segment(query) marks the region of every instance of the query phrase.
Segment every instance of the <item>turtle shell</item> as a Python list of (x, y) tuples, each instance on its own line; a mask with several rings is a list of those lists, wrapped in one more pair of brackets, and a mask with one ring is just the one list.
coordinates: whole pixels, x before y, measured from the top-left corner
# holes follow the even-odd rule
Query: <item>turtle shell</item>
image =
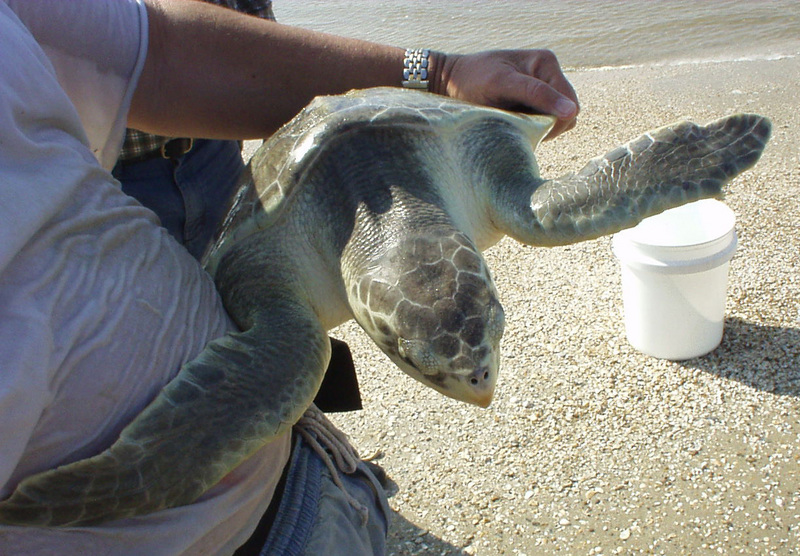
[(226, 217), (219, 229), (215, 241), (204, 257), (204, 265), (213, 275), (216, 265), (228, 250), (240, 240), (254, 232), (268, 228), (291, 203), (296, 193), (302, 185), (304, 176), (333, 140), (361, 127), (379, 125), (392, 126), (400, 133), (427, 128), (454, 129), (458, 126), (488, 118), (511, 120), (517, 128), (524, 130), (535, 148), (551, 128), (555, 120), (550, 116), (517, 114), (480, 106), (431, 93), (391, 87), (383, 87), (351, 91), (343, 95), (317, 97), (296, 116), (262, 144), (253, 156), (245, 171)]

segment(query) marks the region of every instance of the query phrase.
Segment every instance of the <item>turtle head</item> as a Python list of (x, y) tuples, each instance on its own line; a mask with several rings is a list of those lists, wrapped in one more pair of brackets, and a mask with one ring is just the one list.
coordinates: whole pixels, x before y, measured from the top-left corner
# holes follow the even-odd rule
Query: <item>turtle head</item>
[(384, 350), (402, 370), (419, 381), (452, 398), (487, 408), (492, 400), (499, 369), (499, 342), (503, 327), (503, 312), (499, 302), (493, 301), (480, 314), (465, 320), (462, 330), (456, 333), (441, 331), (432, 339), (415, 338), (413, 332), (397, 335), (397, 348)]
[(485, 262), (470, 240), (458, 231), (438, 237), (414, 237), (396, 244), (363, 275), (349, 287), (351, 308), (363, 328), (400, 369), (419, 381), (452, 398), (485, 407), (491, 403), (499, 369), (499, 343), (504, 329), (504, 315)]

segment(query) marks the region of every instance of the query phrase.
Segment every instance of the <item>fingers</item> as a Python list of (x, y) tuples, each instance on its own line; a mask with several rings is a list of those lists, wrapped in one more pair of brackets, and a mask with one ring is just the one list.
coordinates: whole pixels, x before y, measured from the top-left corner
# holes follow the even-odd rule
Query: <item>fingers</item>
[(562, 71), (555, 54), (548, 50), (515, 51), (514, 54), (518, 57), (517, 66), (520, 74), (547, 85), (553, 90), (541, 90), (540, 96), (536, 99), (536, 91), (531, 99), (532, 103), (541, 103), (548, 104), (552, 114), (560, 117), (567, 118), (576, 115), (578, 110), (578, 98), (573, 88)]
[(520, 50), (516, 51), (493, 51), (449, 58), (441, 74), (445, 85), (441, 89), (451, 96), (477, 103), (506, 109), (554, 115), (559, 118), (547, 138), (548, 140), (574, 127), (580, 109), (576, 93), (562, 71), (555, 55), (547, 50)]
[(530, 104), (534, 109), (543, 113), (555, 115), (558, 119), (552, 130), (544, 140), (549, 140), (573, 128), (576, 124), (580, 107), (576, 92), (562, 71), (556, 57), (551, 51), (524, 51), (519, 54), (529, 60), (526, 74), (533, 80), (541, 83), (531, 96)]
[(551, 131), (545, 139), (549, 140), (574, 127), (576, 123), (579, 107), (576, 96), (569, 85), (558, 89), (535, 77), (517, 73), (507, 79), (501, 99), (495, 105), (502, 108), (529, 113), (556, 115), (557, 120)]
[(570, 130), (574, 128), (577, 122), (577, 118), (573, 118), (567, 121), (559, 119), (548, 134), (544, 139), (546, 141), (550, 140), (565, 132)]
[(519, 83), (515, 88), (515, 79), (509, 79), (510, 91), (520, 91), (510, 93), (510, 95), (523, 94), (517, 101), (533, 112), (553, 115), (559, 118), (546, 139), (551, 139), (575, 126), (580, 107), (577, 96), (571, 84), (563, 73), (555, 55), (547, 50), (513, 51), (515, 76)]
[(517, 101), (529, 111), (556, 116), (558, 119), (547, 139), (550, 139), (574, 127), (579, 110), (577, 99), (571, 87), (567, 82), (567, 87), (559, 89), (535, 77), (525, 76), (519, 76), (523, 83), (518, 89), (525, 92)]

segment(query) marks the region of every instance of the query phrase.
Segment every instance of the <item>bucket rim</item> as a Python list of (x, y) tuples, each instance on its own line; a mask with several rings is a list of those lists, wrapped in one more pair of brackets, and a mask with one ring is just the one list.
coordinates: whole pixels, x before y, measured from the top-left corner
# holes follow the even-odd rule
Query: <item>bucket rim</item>
[[(636, 226), (618, 232), (613, 236), (614, 242), (627, 242), (645, 248), (652, 248), (668, 250), (681, 250), (692, 247), (701, 248), (722, 240), (735, 229), (736, 216), (733, 210), (723, 202), (716, 199), (701, 199), (663, 212), (645, 219)], [(696, 207), (699, 205), (710, 207), (718, 214), (722, 214), (726, 221), (720, 233), (702, 241), (697, 241), (678, 243), (674, 242), (657, 242), (650, 239), (643, 239), (637, 238), (637, 233), (641, 233), (642, 224), (661, 218), (666, 214), (672, 213), (692, 206)]]

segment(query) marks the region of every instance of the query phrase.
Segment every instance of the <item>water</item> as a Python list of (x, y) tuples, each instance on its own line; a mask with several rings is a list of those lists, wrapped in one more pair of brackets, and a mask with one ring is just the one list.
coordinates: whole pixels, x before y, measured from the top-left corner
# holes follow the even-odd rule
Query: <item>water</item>
[(466, 52), (494, 48), (551, 48), (565, 68), (578, 69), (750, 59), (767, 60), (800, 55), (800, 0), (745, 1), (739, 0), (634, 0), (611, 2), (580, 0), (390, 0), (275, 0), (275, 13), (280, 22), (405, 47), (426, 47), (451, 52)]

